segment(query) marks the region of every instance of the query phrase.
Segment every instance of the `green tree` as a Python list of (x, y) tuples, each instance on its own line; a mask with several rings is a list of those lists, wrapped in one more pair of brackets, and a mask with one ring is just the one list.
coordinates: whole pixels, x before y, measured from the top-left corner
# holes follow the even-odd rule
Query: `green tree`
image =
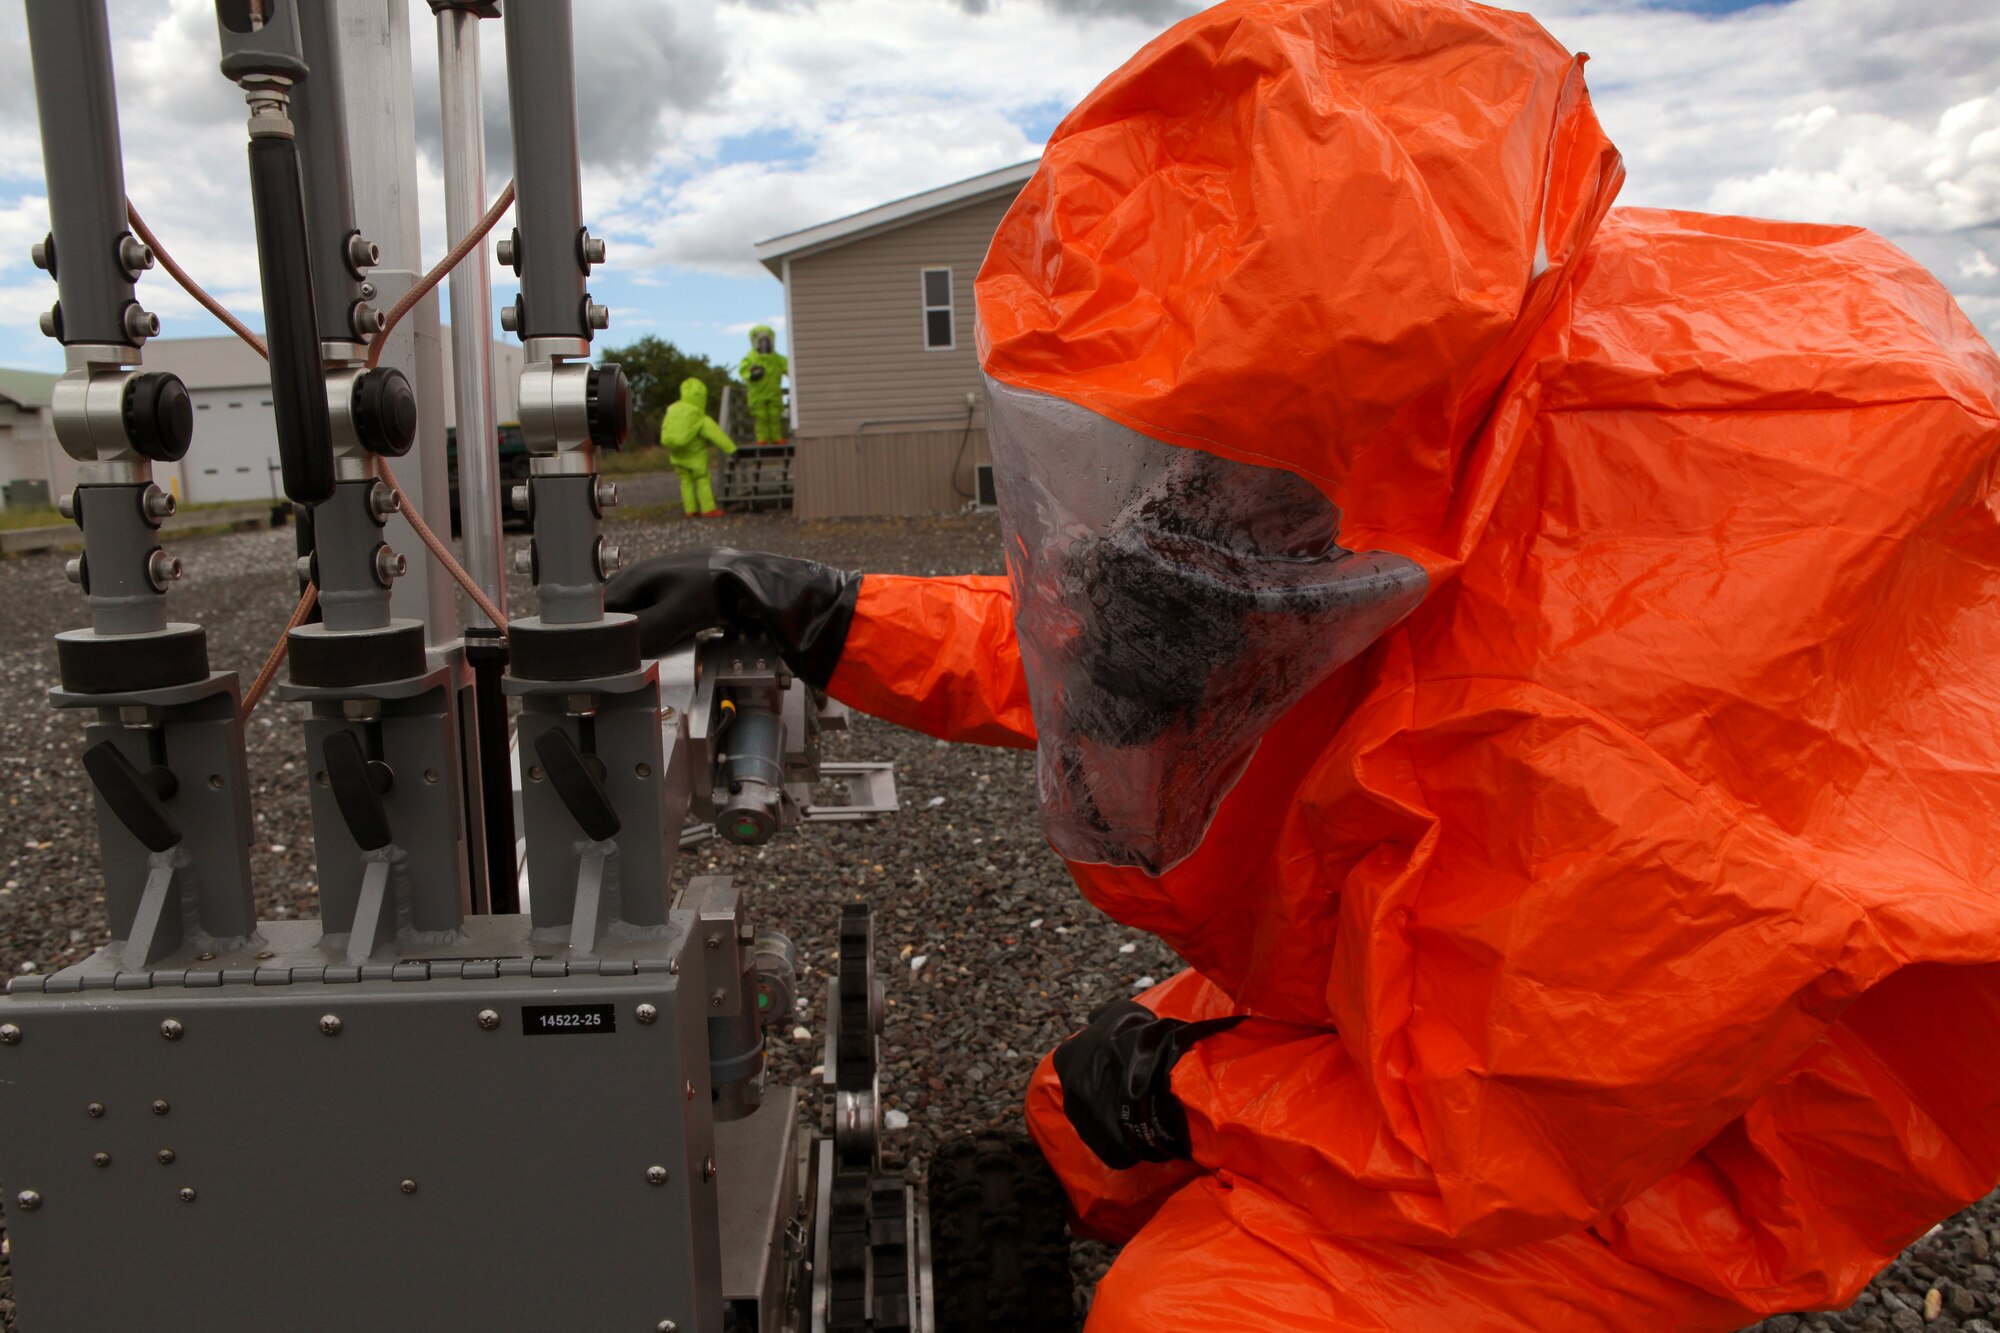
[(633, 398), (633, 422), (626, 446), (627, 450), (658, 447), (660, 423), (666, 408), (678, 399), (680, 384), (688, 377), (698, 378), (707, 385), (710, 415), (720, 411), (725, 387), (730, 387), (734, 400), (740, 405), (743, 401), (744, 387), (735, 382), (728, 367), (718, 366), (705, 356), (684, 352), (671, 342), (649, 334), (621, 347), (604, 347), (600, 353), (599, 362), (620, 364), (630, 385)]

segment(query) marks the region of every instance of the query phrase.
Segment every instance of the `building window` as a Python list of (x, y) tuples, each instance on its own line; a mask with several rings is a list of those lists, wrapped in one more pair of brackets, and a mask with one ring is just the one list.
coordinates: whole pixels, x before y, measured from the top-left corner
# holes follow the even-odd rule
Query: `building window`
[(922, 287), (924, 318), (925, 346), (927, 350), (951, 350), (955, 348), (955, 323), (953, 305), (953, 274), (949, 267), (922, 269)]

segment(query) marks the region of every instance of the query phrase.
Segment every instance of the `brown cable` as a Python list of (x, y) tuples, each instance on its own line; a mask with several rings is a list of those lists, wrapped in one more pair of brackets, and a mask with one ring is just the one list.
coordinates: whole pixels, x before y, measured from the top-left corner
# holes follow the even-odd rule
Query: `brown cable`
[[(366, 364), (371, 370), (378, 365), (388, 336), (395, 326), (477, 246), (513, 203), (516, 189), (511, 180), (471, 231), (391, 308), (373, 342)], [(128, 218), (164, 268), (190, 295), (268, 361), (267, 344), (204, 290), (170, 257), (127, 199)], [(416, 511), (405, 503), (401, 511), (430, 553), (439, 560), (485, 616), (505, 633), (508, 621)], [(239, 715), (247, 721), (288, 652), (290, 632), (303, 622), (317, 596), (317, 588), (309, 583), (294, 613), (245, 697)], [(374, 460), (381, 477), (402, 500), (402, 490), (386, 458), (378, 457)]]
[(515, 183), (511, 180), (474, 227), (408, 292), (388, 311), (383, 328), (376, 334), (367, 359), (367, 367), (374, 368), (378, 363), (388, 336), (402, 318), (478, 245), (512, 204), (515, 197)]
[(139, 239), (150, 247), (160, 264), (188, 294), (263, 357), (268, 358), (269, 353), (264, 341), (231, 313), (184, 271), (165, 249), (128, 199), (127, 206), (128, 218)]
[(317, 586), (309, 581), (292, 615), (279, 639), (243, 699), (239, 715), (242, 720), (247, 721), (268, 688), (288, 652), (290, 633), (303, 624), (317, 598)]

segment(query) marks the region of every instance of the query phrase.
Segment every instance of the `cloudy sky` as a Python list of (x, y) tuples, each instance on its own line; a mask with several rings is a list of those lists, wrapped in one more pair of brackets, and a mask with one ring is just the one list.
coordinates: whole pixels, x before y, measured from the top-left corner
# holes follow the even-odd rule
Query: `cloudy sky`
[[(733, 362), (752, 323), (782, 324), (782, 290), (751, 258), (752, 242), (1034, 156), (1066, 108), (1191, 5), (1164, 0), (576, 0), (587, 221), (612, 247), (593, 292), (613, 308), (613, 341), (650, 332)], [(1532, 9), (1559, 41), (1593, 55), (1589, 76), (1600, 115), (1631, 173), (1621, 202), (1867, 225), (1887, 233), (1937, 273), (1988, 337), (2000, 343), (2000, 7), (1991, 0), (1549, 0)], [(179, 260), (253, 324), (260, 324), (244, 170), (241, 96), (220, 76), (210, 0), (111, 0), (129, 194)], [(55, 287), (26, 257), (48, 224), (21, 7), (0, 5), (0, 365), (60, 368), (60, 351), (34, 328)], [(426, 262), (443, 252), (433, 21), (423, 0), (411, 0)], [(509, 177), (501, 32), (484, 23), (491, 191)], [(156, 273), (141, 288), (172, 336), (215, 333), (219, 327)], [(495, 270), (496, 298), (512, 299), (512, 275)]]

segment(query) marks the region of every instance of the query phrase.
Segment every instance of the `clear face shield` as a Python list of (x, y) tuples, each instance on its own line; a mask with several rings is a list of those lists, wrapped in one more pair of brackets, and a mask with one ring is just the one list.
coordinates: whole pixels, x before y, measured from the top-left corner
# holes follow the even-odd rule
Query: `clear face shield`
[(1295, 475), (1157, 442), (1066, 401), (989, 381), (991, 438), (1016, 609), (1016, 626), (1038, 730), (1038, 786), (1046, 833), (1058, 851), (1071, 861), (1135, 867), (1157, 876), (1191, 854), (1266, 730), (1305, 695), (1419, 604), (1428, 582), (1420, 566), (1398, 555), (1352, 553), (1337, 545), (1339, 513), (1314, 486)]

